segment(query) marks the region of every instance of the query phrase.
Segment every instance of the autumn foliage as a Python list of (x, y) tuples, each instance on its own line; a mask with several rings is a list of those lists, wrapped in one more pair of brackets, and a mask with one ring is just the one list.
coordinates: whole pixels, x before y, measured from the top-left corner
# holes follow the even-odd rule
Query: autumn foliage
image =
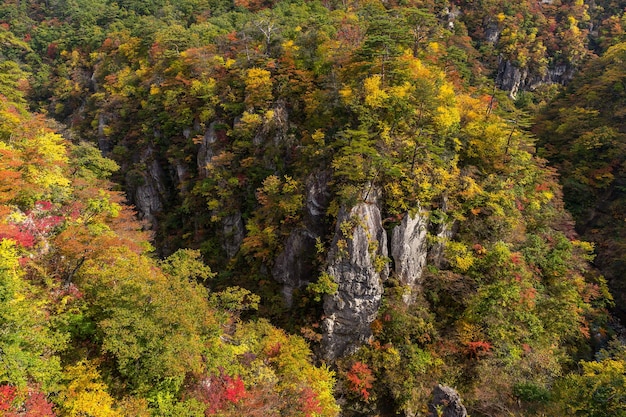
[[(598, 267), (617, 291), (617, 308), (623, 305), (624, 189), (626, 19), (621, 1), (400, 0), (141, 0), (5, 1), (0, 6), (0, 393), (1, 416), (324, 417), (346, 416), (427, 415), (433, 385), (454, 384), (473, 416), (616, 415), (622, 412), (624, 355), (618, 346), (602, 352), (613, 332), (611, 295)], [(362, 333), (347, 341), (346, 356), (323, 362), (325, 343), (343, 329), (328, 326), (328, 297), (336, 297), (346, 309), (363, 307), (348, 296), (353, 288), (364, 295), (372, 313), (359, 317)], [(351, 231), (374, 221), (378, 234), (365, 233), (367, 247), (357, 254), (372, 265), (356, 265)], [(344, 270), (356, 268), (358, 278), (347, 284), (327, 271), (336, 253)], [(380, 212), (380, 218), (337, 220), (359, 204)], [(380, 277), (372, 298), (363, 271), (371, 267)], [(411, 244), (405, 258), (395, 249)], [(334, 315), (343, 324), (343, 310)]]
[(349, 390), (361, 399), (366, 402), (369, 400), (370, 394), (369, 390), (373, 387), (374, 378), (368, 365), (361, 362), (355, 362), (351, 367), (347, 373), (346, 376), (349, 386)]

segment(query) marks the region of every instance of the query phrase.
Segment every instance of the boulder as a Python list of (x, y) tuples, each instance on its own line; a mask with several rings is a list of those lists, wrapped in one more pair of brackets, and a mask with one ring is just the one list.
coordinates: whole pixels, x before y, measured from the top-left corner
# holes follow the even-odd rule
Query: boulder
[(463, 405), (460, 396), (457, 391), (450, 387), (438, 384), (433, 391), (433, 402), (429, 405), (430, 417), (467, 417), (467, 410)]

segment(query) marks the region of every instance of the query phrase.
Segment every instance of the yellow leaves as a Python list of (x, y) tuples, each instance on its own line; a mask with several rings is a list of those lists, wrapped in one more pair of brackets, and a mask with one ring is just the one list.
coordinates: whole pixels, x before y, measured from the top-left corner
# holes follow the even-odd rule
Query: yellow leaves
[(258, 114), (245, 111), (236, 127), (238, 129), (243, 126), (245, 129), (254, 129), (260, 126), (262, 122), (262, 116)]
[(28, 217), (20, 210), (19, 209), (17, 210), (12, 212), (4, 219), (3, 219), (2, 223), (12, 223), (16, 224), (24, 222)]
[(466, 199), (470, 199), (482, 194), (483, 190), (481, 186), (472, 178), (468, 176), (464, 176), (462, 181), (463, 185), (463, 188), (460, 193), (461, 196)]
[(63, 138), (58, 134), (47, 132), (43, 132), (34, 138), (34, 140), (30, 142), (30, 148), (37, 148), (38, 153), (49, 163), (64, 163), (68, 161)]
[(469, 322), (465, 320), (461, 320), (457, 323), (456, 328), (459, 338), (459, 343), (465, 346), (472, 342), (486, 339), (481, 327), (477, 324)]
[(21, 119), (20, 115), (15, 109), (10, 107), (6, 109), (1, 105), (5, 103), (0, 102), (0, 120), (2, 121), (0, 125), (0, 134), (4, 137), (6, 133), (7, 138), (12, 133), (16, 126), (20, 123)]
[(408, 66), (411, 76), (416, 79), (421, 78), (431, 78), (433, 74), (419, 59), (413, 57), (408, 55), (403, 55), (404, 60), (408, 61)]
[(202, 98), (208, 98), (215, 94), (216, 80), (212, 78), (210, 78), (201, 81), (196, 79), (191, 82), (191, 87), (190, 91), (194, 96)]
[(575, 240), (571, 241), (572, 245), (581, 249), (586, 252), (591, 253), (589, 254), (593, 253), (593, 252), (595, 248), (595, 244), (592, 242), (582, 241), (578, 240)]
[(474, 259), (471, 255), (468, 255), (464, 256), (457, 256), (455, 257), (455, 261), (457, 268), (464, 272), (468, 270), (474, 263)]
[(322, 146), (325, 144), (325, 136), (324, 132), (319, 129), (312, 134), (312, 138), (315, 144)]
[(65, 374), (69, 381), (68, 385), (60, 394), (60, 403), (65, 412), (64, 415), (71, 417), (80, 417), (84, 416), (95, 417), (121, 417), (121, 414), (114, 410), (113, 405), (113, 399), (106, 391), (106, 385), (102, 381), (99, 373), (95, 365), (88, 361), (84, 360), (74, 365), (67, 367)]
[(433, 120), (436, 127), (441, 131), (446, 131), (458, 125), (460, 121), (460, 113), (456, 107), (448, 106), (439, 106), (436, 110)]
[(296, 51), (300, 49), (294, 42), (293, 40), (289, 40), (282, 43), (282, 47), (283, 47), (285, 51)]
[(71, 66), (72, 67), (76, 67), (78, 64), (80, 60), (80, 55), (78, 51), (74, 50), (70, 52), (66, 50), (62, 50), (64, 51), (61, 51), (60, 55), (65, 58), (69, 58), (69, 62)]
[[(301, 337), (288, 335), (283, 331), (274, 327), (265, 320), (261, 319), (244, 323), (239, 323), (235, 332), (229, 340), (219, 340), (215, 355), (211, 355), (212, 360), (216, 355), (221, 358), (216, 365), (224, 369), (227, 374), (241, 376), (247, 387), (268, 388), (285, 398), (300, 396), (304, 387), (311, 389), (320, 408), (306, 415), (318, 417), (329, 417), (336, 416), (339, 410), (333, 397), (334, 375), (326, 366), (315, 367), (310, 362), (311, 353), (306, 342)], [(230, 350), (238, 349), (240, 358), (243, 354), (251, 357), (250, 362), (244, 366)], [(266, 415), (274, 415), (277, 404), (267, 404)], [(288, 410), (287, 415), (294, 414)], [(247, 415), (242, 409), (243, 415)], [(275, 413), (282, 415), (286, 413)]]
[(451, 264), (462, 272), (466, 272), (474, 265), (475, 259), (473, 252), (463, 243), (454, 241), (449, 241), (446, 246), (446, 255)]
[(466, 152), (469, 157), (476, 157), (481, 159), (486, 163), (493, 163), (501, 157), (504, 150), (505, 142), (507, 138), (506, 132), (503, 124), (484, 119), (467, 123), (464, 127), (463, 132), (465, 135)]
[(467, 123), (475, 120), (484, 115), (487, 108), (487, 104), (479, 100), (468, 95), (463, 94), (456, 97), (456, 101), (457, 99), (458, 106), (463, 123)]
[(626, 372), (626, 365), (624, 361), (609, 359), (605, 359), (601, 362), (582, 362), (583, 370), (583, 375), (586, 377), (594, 377), (605, 374), (610, 375), (615, 375), (623, 377)]
[(207, 206), (209, 210), (214, 211), (212, 210), (217, 210), (220, 206), (221, 205), (219, 200), (215, 199), (212, 199), (208, 201)]
[(365, 98), (365, 102), (368, 106), (375, 107), (383, 107), (385, 100), (389, 98), (389, 96), (381, 87), (382, 81), (382, 77), (379, 75), (375, 75), (365, 79), (364, 82)]
[(504, 13), (500, 12), (496, 17), (497, 21), (499, 22), (503, 22), (505, 20), (506, 16)]
[(68, 160), (66, 153), (66, 148), (60, 135), (49, 132), (42, 133), (26, 143), (27, 147), (24, 151), (24, 156), (27, 163), (25, 170), (27, 178), (35, 184), (39, 185), (46, 188), (53, 186), (67, 187), (71, 183), (64, 175), (62, 167)]
[[(135, 58), (140, 48), (141, 43), (141, 39), (136, 37), (128, 37), (127, 39), (123, 39), (123, 42), (119, 45), (118, 50), (120, 53), (127, 57), (128, 60), (131, 61)], [(124, 37), (128, 36), (127, 32), (122, 34), (123, 38)]]
[[(386, 145), (388, 146), (392, 144), (393, 140), (392, 135), (392, 130), (390, 126), (383, 122), (379, 122), (378, 126), (379, 132), (379, 137), (382, 142)], [(394, 157), (397, 153), (392, 151), (389, 155)]]
[(439, 87), (438, 96), (439, 99), (444, 102), (452, 102), (454, 99), (456, 95), (452, 85), (448, 82), (444, 83)]
[[(13, 140), (9, 143), (0, 143), (0, 151), (3, 157), (3, 177), (8, 198), (18, 198), (24, 203), (31, 203), (38, 199), (42, 199), (47, 194), (53, 191), (60, 195), (69, 192), (70, 182), (66, 175), (65, 168), (68, 161), (67, 150), (63, 138), (59, 135), (43, 129), (40, 125), (28, 120), (21, 120), (20, 134), (14, 134)], [(10, 177), (11, 182), (7, 181)]]
[(257, 199), (269, 216), (278, 216), (283, 218), (282, 222), (289, 221), (296, 217), (303, 204), (303, 195), (299, 192), (301, 183), (288, 176), (284, 176), (284, 181), (274, 175), (269, 175), (263, 182), (263, 186), (257, 190)]
[(595, 244), (592, 242), (578, 240), (571, 241), (572, 246), (576, 249), (576, 251), (581, 257), (587, 261), (592, 262), (595, 257)]
[(396, 98), (400, 98), (403, 99), (409, 96), (413, 87), (408, 81), (400, 85), (389, 88), (389, 95)]
[(351, 99), (353, 97), (353, 93), (352, 89), (348, 86), (344, 86), (340, 91), (339, 89), (339, 93), (344, 100), (344, 102), (348, 103)]
[(272, 99), (272, 86), (271, 73), (265, 69), (257, 68), (249, 68), (246, 74), (245, 83), (246, 96), (245, 103), (251, 106), (262, 106)]
[[(9, 273), (12, 277), (16, 274), (19, 266), (17, 251), (15, 244), (12, 240), (2, 239), (0, 242), (0, 273), (5, 274)], [(2, 280), (7, 280), (4, 276)], [(8, 281), (4, 281), (5, 286)]]
[(543, 201), (547, 203), (548, 202), (554, 198), (554, 196), (553, 192), (547, 190), (540, 193)]
[(135, 71), (135, 75), (140, 79), (142, 79), (146, 77), (146, 76), (150, 74), (150, 68), (146, 65), (142, 65), (140, 68)]

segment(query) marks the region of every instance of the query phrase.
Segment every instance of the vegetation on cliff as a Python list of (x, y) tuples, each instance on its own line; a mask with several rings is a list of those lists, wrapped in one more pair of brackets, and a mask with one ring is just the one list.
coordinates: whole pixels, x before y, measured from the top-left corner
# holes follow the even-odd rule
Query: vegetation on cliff
[[(611, 297), (596, 261), (619, 290), (620, 238), (610, 237), (606, 223), (620, 221), (624, 80), (621, 5), (587, 5), (582, 2), (363, 2), (178, 0), (174, 1), (30, 0), (0, 5), (0, 292), (0, 412), (7, 415), (112, 416), (311, 416), (426, 415), (433, 385), (455, 385), (472, 415), (623, 415), (626, 391), (624, 346), (612, 339)], [(564, 95), (549, 103), (560, 83), (569, 79), (577, 68), (585, 68)], [(356, 324), (353, 340), (337, 342), (340, 327)], [(538, 157), (532, 124), (543, 148)], [(611, 216), (597, 210), (610, 200)]]

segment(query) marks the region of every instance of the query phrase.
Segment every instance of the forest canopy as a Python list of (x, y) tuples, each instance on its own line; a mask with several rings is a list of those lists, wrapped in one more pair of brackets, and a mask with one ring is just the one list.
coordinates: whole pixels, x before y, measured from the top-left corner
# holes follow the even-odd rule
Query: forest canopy
[(624, 2), (568, 0), (538, 2), (476, 1), (128, 0), (6, 0), (0, 10), (0, 416), (428, 416), (434, 386), (455, 387), (471, 416), (589, 415), (626, 416), (626, 352), (618, 320), (626, 288), (622, 276), (624, 93)]

